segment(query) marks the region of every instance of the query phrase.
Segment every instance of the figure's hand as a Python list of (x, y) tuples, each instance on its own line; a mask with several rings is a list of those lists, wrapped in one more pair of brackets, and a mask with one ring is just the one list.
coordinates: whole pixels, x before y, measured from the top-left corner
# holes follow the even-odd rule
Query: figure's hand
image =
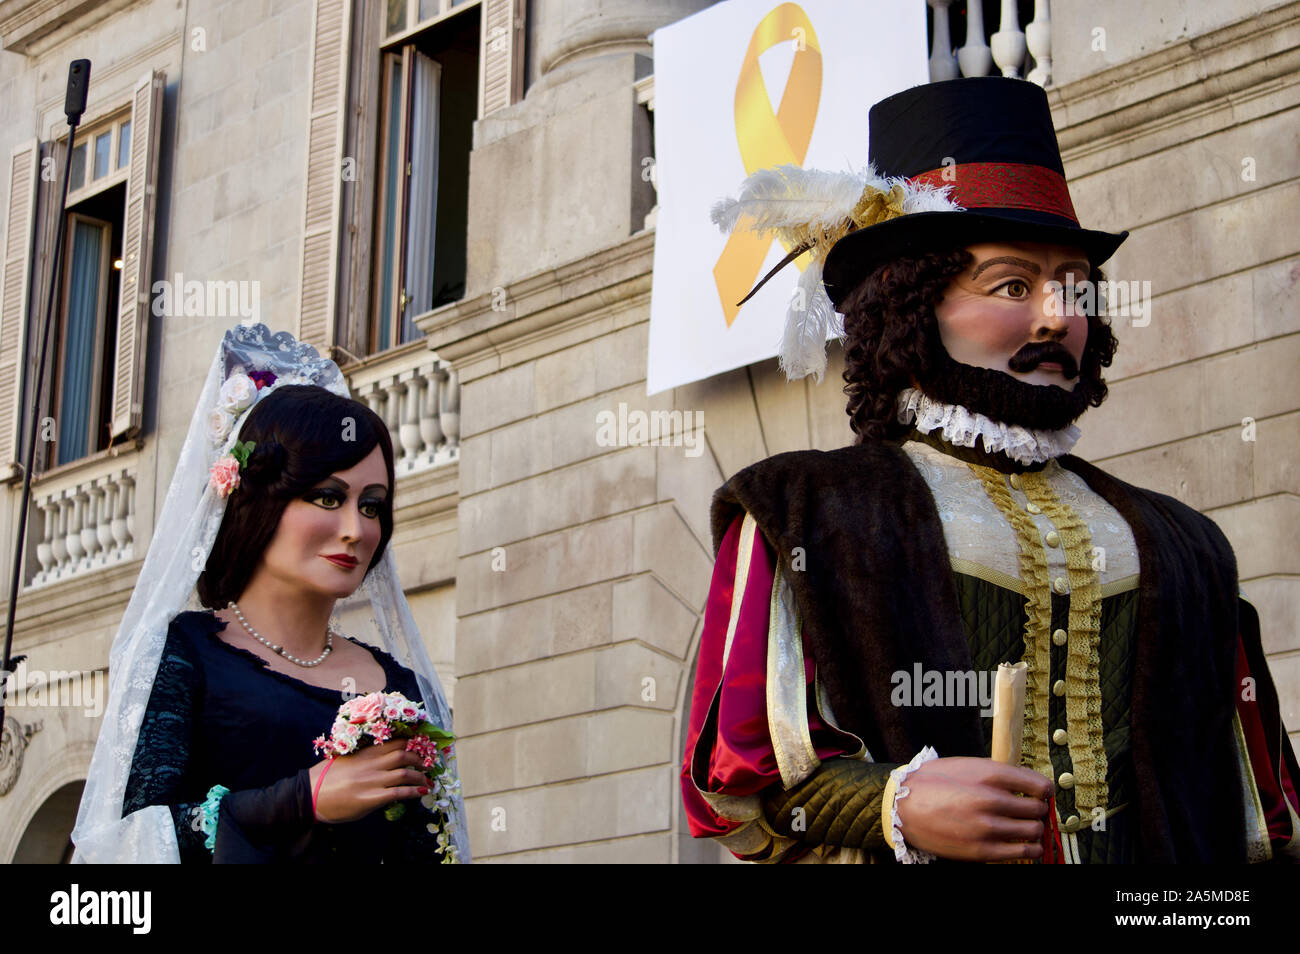
[[(384, 743), (367, 747), (351, 754), (337, 757), (320, 785), (316, 800), (316, 820), (325, 823), (339, 823), (353, 821), (397, 800), (416, 797), (428, 793), (429, 779), (413, 766), (421, 766), (421, 759), (413, 752), (405, 751), (406, 739), (395, 739)], [(324, 759), (309, 770), (311, 786), (314, 792), (328, 763)]]
[(950, 859), (984, 862), (1041, 857), (1044, 828), (1053, 783), (1036, 771), (983, 758), (957, 757), (930, 760), (908, 775), (904, 784), (910, 792), (895, 803), (907, 845)]

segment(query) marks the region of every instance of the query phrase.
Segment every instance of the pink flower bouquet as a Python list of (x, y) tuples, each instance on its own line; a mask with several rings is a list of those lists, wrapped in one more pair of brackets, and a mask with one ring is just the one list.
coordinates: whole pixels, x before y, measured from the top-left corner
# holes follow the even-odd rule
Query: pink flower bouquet
[[(312, 745), (319, 755), (334, 757), (350, 754), (362, 748), (396, 739), (406, 739), (406, 750), (415, 752), (422, 760), (422, 770), (430, 781), (430, 793), (419, 800), (423, 806), (435, 814), (435, 820), (425, 827), (436, 836), (445, 863), (456, 861), (455, 848), (451, 841), (452, 822), (451, 804), (460, 784), (453, 773), (448, 772), (448, 760), (455, 760), (450, 750), (455, 737), (431, 722), (422, 706), (399, 693), (376, 692), (354, 698), (341, 705), (330, 733), (316, 738)], [(401, 800), (385, 808), (385, 817), (391, 821), (402, 817), (407, 807)]]

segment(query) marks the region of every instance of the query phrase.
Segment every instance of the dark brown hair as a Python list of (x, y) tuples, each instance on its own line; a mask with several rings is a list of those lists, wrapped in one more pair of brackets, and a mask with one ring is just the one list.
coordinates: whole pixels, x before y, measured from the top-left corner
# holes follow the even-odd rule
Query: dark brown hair
[(328, 476), (355, 466), (379, 446), (385, 459), (389, 489), (377, 511), (382, 533), (366, 573), (382, 559), (393, 529), (392, 497), (396, 490), (392, 442), (387, 426), (369, 407), (315, 385), (280, 385), (260, 400), (249, 414), (240, 431), (238, 440), (255, 442), (255, 446), (240, 474), (240, 483), (230, 495), (212, 551), (195, 587), (203, 606), (217, 610), (238, 599), (255, 572), (289, 502), (307, 493)]
[[(858, 444), (866, 439), (897, 440), (909, 431), (909, 425), (898, 423), (896, 403), (898, 392), (912, 386), (913, 379), (930, 379), (949, 357), (942, 346), (935, 309), (950, 284), (972, 262), (971, 252), (958, 248), (895, 259), (877, 266), (839, 306), (844, 316), (844, 392), (848, 397), (847, 413)], [(1118, 342), (1098, 307), (1089, 310), (1089, 333), (1079, 371), (1079, 385), (1091, 406), (1099, 406), (1108, 393), (1100, 371), (1111, 364)], [(1105, 280), (1100, 268), (1093, 268), (1088, 279), (1096, 284)]]

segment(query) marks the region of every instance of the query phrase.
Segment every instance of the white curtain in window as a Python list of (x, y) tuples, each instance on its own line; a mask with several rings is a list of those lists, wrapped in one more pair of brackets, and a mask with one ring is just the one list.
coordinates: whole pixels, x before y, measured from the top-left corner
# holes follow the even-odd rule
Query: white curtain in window
[(105, 316), (103, 263), (107, 233), (104, 225), (77, 218), (71, 230), (70, 266), (61, 388), (60, 410), (56, 442), (59, 465), (79, 459), (96, 449), (88, 445), (94, 389), (96, 384), (95, 363), (97, 359), (97, 329)]
[(410, 157), (406, 251), (405, 287), (408, 299), (402, 318), (401, 343), (412, 340), (419, 335), (413, 317), (431, 309), (433, 299), (434, 245), (437, 193), (440, 64), (418, 51), (414, 51), (412, 74)]

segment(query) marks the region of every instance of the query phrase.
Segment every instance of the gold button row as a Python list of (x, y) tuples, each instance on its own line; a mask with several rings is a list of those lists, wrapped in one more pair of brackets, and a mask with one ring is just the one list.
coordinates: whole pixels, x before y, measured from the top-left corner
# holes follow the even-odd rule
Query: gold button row
[(1068, 639), (1068, 635), (1065, 629), (1057, 629), (1052, 634), (1052, 639), (1054, 644), (1060, 646), (1065, 645)]
[(1068, 591), (1068, 580), (1064, 577), (1058, 577), (1053, 582), (1052, 587), (1057, 594), (1066, 594)]

